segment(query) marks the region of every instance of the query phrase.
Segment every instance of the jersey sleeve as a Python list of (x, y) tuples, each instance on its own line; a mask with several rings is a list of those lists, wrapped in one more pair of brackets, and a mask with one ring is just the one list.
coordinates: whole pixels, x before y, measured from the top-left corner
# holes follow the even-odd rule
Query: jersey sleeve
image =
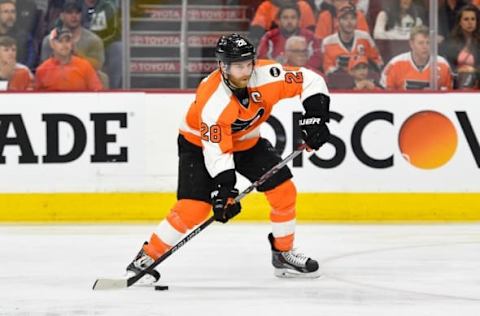
[(302, 67), (288, 67), (284, 66), (282, 77), (283, 78), (282, 87), (279, 91), (280, 94), (279, 99), (290, 98), (299, 95), (302, 102), (311, 96), (320, 93), (328, 95), (328, 88), (323, 78), (317, 73), (309, 69)]
[(368, 51), (368, 58), (372, 60), (379, 68), (380, 69), (383, 65), (384, 64), (383, 60), (373, 39), (369, 36), (367, 40), (369, 44)]
[(380, 83), (385, 89), (390, 90), (395, 89), (395, 67), (393, 63), (388, 63), (385, 67), (383, 71), (381, 76)]
[[(206, 100), (200, 116), (200, 132), (202, 141), (205, 164), (207, 170), (212, 178), (227, 170), (235, 168), (233, 157), (233, 143), (231, 125), (238, 116), (238, 109), (236, 104), (232, 100), (231, 94), (220, 84), (216, 87), (216, 91)], [(197, 94), (202, 92), (200, 90)]]

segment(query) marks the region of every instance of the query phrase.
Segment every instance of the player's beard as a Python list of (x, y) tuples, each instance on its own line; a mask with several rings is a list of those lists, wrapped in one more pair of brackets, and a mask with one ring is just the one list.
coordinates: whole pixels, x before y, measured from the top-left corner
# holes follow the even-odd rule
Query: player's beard
[(251, 76), (250, 74), (249, 76), (245, 76), (237, 79), (229, 78), (230, 83), (236, 88), (246, 88), (248, 84), (249, 80)]

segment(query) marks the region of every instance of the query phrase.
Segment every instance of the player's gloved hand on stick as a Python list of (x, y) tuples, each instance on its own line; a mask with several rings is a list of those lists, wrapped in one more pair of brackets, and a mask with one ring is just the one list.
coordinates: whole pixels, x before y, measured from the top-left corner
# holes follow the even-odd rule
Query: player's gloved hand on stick
[(302, 138), (310, 149), (317, 150), (330, 139), (330, 132), (326, 124), (322, 118), (313, 114), (309, 114), (307, 111), (302, 117), (299, 122), (300, 127), (302, 132)]
[(220, 186), (216, 190), (212, 192), (212, 203), (214, 215), (215, 220), (224, 223), (229, 222), (227, 221), (240, 213), (241, 209), (241, 205), (239, 202), (235, 203), (234, 199), (239, 193), (238, 189), (232, 188), (228, 188)]

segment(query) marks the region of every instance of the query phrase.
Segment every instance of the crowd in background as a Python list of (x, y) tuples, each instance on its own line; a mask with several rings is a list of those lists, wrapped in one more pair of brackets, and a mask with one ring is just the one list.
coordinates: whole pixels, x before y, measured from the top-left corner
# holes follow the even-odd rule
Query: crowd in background
[[(321, 1), (295, 0), (274, 0), (261, 2), (256, 11), (249, 32), (250, 37), (258, 46), (258, 58), (269, 58), (294, 66), (304, 66), (323, 74), (330, 88), (362, 90), (414, 90), (430, 88), (430, 67), (431, 55), (428, 0), (325, 0)], [(438, 11), (439, 26), (437, 39), (438, 51), (436, 72), (438, 89), (444, 90), (459, 89), (480, 89), (480, 31), (478, 26), (480, 1), (476, 0), (440, 0)]]
[(123, 49), (121, 41), (120, 14), (117, 1), (108, 0), (0, 0), (0, 90), (10, 90), (71, 91), (95, 91), (110, 88), (121, 88), (122, 82)]
[[(428, 0), (256, 0), (247, 1), (254, 11), (248, 31), (249, 37), (258, 47), (258, 58), (269, 58), (291, 66), (304, 66), (323, 75), (332, 89), (377, 90), (393, 90), (424, 89), (430, 87), (430, 65), (431, 59)], [(118, 0), (0, 0), (0, 90), (89, 90), (116, 89), (122, 87), (123, 48), (121, 40), (121, 18)], [(479, 14), (480, 0), (439, 0), (438, 21), (438, 51), (436, 71), (438, 89), (480, 89), (480, 45)], [(218, 0), (225, 6), (239, 4), (237, 0)], [(148, 1), (161, 4), (165, 1)]]

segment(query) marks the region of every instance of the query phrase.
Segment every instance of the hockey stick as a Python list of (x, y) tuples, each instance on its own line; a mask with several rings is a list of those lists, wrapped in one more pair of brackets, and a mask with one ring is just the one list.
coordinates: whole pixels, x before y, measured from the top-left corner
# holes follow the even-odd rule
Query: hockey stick
[[(129, 278), (109, 279), (110, 278), (97, 279), (93, 286), (93, 290), (102, 290), (117, 289), (129, 287), (136, 283), (139, 280), (146, 274), (151, 271), (167, 258), (183, 246), (207, 227), (215, 220), (213, 216), (207, 220), (191, 232), (174, 246), (157, 259), (146, 269), (136, 275)], [(273, 167), (243, 191), (235, 198), (235, 202), (238, 202), (260, 185), (264, 183), (282, 168), (289, 162), (300, 154), (307, 146), (302, 144), (284, 159)]]

